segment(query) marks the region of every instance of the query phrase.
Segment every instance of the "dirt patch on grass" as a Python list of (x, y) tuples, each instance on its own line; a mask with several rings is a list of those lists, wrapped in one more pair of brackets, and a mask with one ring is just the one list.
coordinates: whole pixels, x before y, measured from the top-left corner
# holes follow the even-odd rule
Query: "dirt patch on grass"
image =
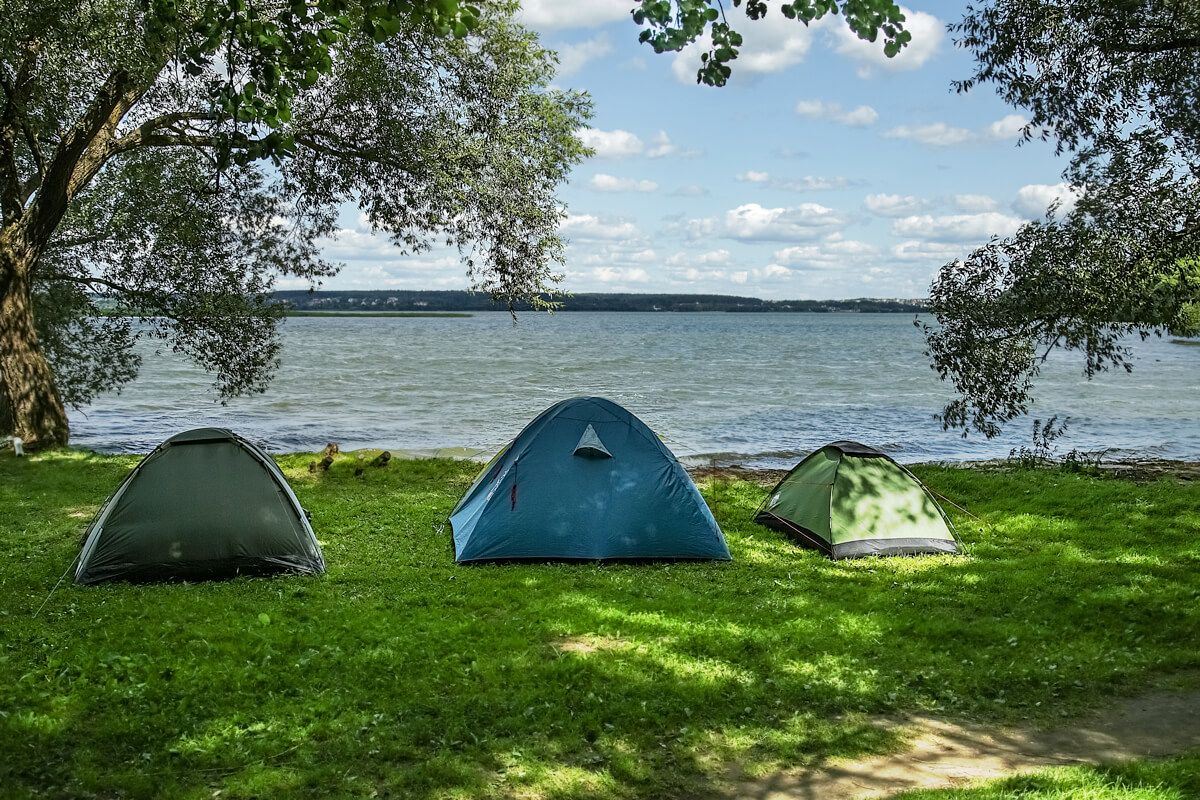
[(1116, 476), (1139, 481), (1151, 481), (1163, 478), (1171, 478), (1183, 481), (1193, 481), (1200, 480), (1200, 463), (1158, 459), (1106, 462), (1099, 464), (1100, 469)]
[(765, 469), (751, 469), (738, 466), (726, 467), (705, 466), (689, 468), (687, 471), (695, 483), (702, 484), (715, 480), (736, 481), (745, 481), (768, 487), (773, 486), (777, 483), (787, 474), (787, 470)]
[(569, 653), (586, 654), (603, 650), (616, 650), (629, 646), (626, 642), (606, 637), (586, 636), (564, 636), (550, 643), (556, 651)]
[(901, 753), (861, 760), (831, 762), (811, 769), (782, 772), (762, 779), (739, 781), (721, 797), (760, 800), (852, 800), (887, 797), (905, 790), (951, 788), (1049, 766), (1099, 763), (1170, 755), (1200, 748), (1200, 689), (1181, 691), (1152, 690), (1048, 729), (1025, 727), (1008, 728), (951, 722), (933, 717), (918, 716), (880, 723), (905, 726), (912, 740), (908, 749)]

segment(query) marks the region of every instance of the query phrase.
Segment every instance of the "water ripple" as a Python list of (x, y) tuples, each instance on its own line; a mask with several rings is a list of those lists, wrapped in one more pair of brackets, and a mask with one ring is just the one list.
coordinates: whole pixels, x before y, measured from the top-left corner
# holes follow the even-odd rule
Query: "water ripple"
[[(205, 373), (170, 355), (156, 356), (148, 349), (142, 376), (121, 393), (102, 396), (89, 408), (71, 414), (74, 444), (104, 452), (145, 452), (180, 429), (210, 425), (229, 427), (275, 451), (315, 451), (333, 440), (346, 450), (368, 447), (427, 452), (458, 448), (493, 453), (546, 406), (572, 395), (606, 395), (641, 416), (682, 459), (697, 463), (787, 466), (809, 451), (839, 438), (875, 445), (903, 461), (968, 460), (1002, 457), (1029, 441), (1030, 421), (1019, 421), (994, 441), (943, 430), (933, 415), (951, 396), (927, 365), (920, 336), (907, 315), (823, 314), (629, 314), (597, 313), (527, 314), (515, 328), (504, 312), (464, 318), (293, 318), (284, 325), (283, 366), (267, 394), (217, 403)], [(1137, 359), (1134, 373), (1104, 373), (1089, 383), (1067, 354), (1054, 355), (1039, 378), (1036, 417), (1070, 416), (1073, 420), (1059, 450), (1106, 451), (1109, 458), (1139, 456), (1200, 460), (1200, 395), (1195, 386), (1200, 350), (1154, 338), (1130, 343)]]

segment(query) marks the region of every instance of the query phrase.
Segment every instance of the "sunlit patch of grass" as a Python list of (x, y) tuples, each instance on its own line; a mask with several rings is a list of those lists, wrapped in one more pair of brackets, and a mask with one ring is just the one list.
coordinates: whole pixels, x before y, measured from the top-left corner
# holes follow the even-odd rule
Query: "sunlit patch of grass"
[(980, 786), (972, 788), (906, 792), (896, 795), (892, 800), (1192, 800), (1200, 795), (1200, 755), (1190, 755), (1170, 759), (1138, 761), (1115, 766), (1094, 767), (1088, 766), (1053, 768), (1015, 777), (987, 782)]
[(395, 460), (376, 468), (357, 453), (343, 454), (327, 470), (309, 471), (313, 453), (279, 458), (324, 545), (329, 574), (193, 584), (61, 586), (37, 618), (32, 616), (75, 556), (86, 518), (69, 516), (97, 508), (139, 459), (66, 452), (0, 463), (0, 773), (0, 793), (171, 798), (357, 796), (512, 798), (685, 796), (709, 791), (734, 768), (748, 775), (899, 747), (898, 731), (872, 724), (875, 717), (917, 710), (1002, 722), (1053, 719), (1160, 676), (1200, 665), (1200, 487), (1032, 472), (996, 474), (941, 468), (917, 469), (927, 483), (980, 518), (951, 510), (966, 544), (966, 555), (833, 562), (750, 520), (769, 488), (749, 482), (709, 481), (701, 491), (726, 533), (732, 563), (455, 565), (445, 518), (478, 469), (476, 464), (433, 459)]

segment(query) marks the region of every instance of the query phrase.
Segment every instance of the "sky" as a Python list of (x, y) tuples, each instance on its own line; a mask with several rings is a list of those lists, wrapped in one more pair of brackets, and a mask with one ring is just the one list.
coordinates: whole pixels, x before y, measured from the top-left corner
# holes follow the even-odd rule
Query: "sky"
[[(695, 74), (701, 47), (661, 56), (636, 41), (639, 30), (629, 17), (634, 0), (523, 0), (519, 19), (560, 55), (560, 68), (552, 86), (587, 91), (595, 105), (590, 128), (576, 132), (597, 153), (575, 168), (558, 193), (567, 213), (559, 231), (568, 242), (562, 292), (715, 293), (775, 299), (924, 298), (938, 268), (994, 236), (1011, 235), (1025, 220), (1040, 218), (1054, 198), (1071, 199), (1059, 176), (1066, 162), (1038, 140), (1017, 145), (1026, 118), (985, 86), (957, 95), (950, 83), (971, 74), (971, 57), (954, 45), (945, 25), (961, 19), (966, 3), (918, 2), (903, 6), (913, 42), (893, 60), (883, 57), (881, 45), (858, 41), (840, 17), (829, 17), (807, 28), (782, 16), (772, 1), (767, 19), (752, 22), (726, 2), (729, 23), (746, 38), (726, 88), (697, 86)], [(324, 243), (325, 256), (346, 265), (325, 289), (467, 289), (464, 261), (454, 249), (404, 256), (348, 208), (338, 238)]]

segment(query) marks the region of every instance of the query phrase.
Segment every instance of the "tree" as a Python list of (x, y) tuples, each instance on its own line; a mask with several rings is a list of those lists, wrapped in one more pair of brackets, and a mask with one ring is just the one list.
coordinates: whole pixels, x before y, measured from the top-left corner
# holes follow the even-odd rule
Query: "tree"
[(1050, 140), (1071, 157), (1063, 177), (1080, 195), (1072, 208), (1055, 207), (1008, 238), (994, 240), (942, 268), (931, 287), (931, 308), (939, 324), (925, 328), (933, 369), (955, 385), (959, 395), (942, 412), (943, 425), (995, 435), (1002, 424), (1027, 411), (1040, 366), (1055, 347), (1082, 353), (1087, 377), (1102, 369), (1132, 367), (1123, 337), (1173, 332), (1195, 335), (1200, 304), (1200, 113), (1200, 22), (1195, 5), (1175, 0), (1138, 0), (1134, 2), (1002, 0), (968, 10), (964, 20), (951, 27), (957, 45), (973, 52), (976, 72), (956, 85), (960, 92), (991, 83), (1005, 101), (1031, 114), (1024, 137)]
[[(640, 34), (639, 41), (650, 44), (657, 53), (680, 50), (697, 41), (707, 32), (710, 44), (708, 51), (701, 56), (701, 65), (697, 73), (697, 83), (720, 87), (725, 85), (732, 72), (729, 63), (737, 58), (744, 38), (728, 24), (721, 0), (643, 0), (632, 13), (634, 23), (647, 26)], [(905, 17), (898, 5), (891, 0), (788, 0), (779, 4), (778, 9), (785, 17), (806, 25), (827, 15), (842, 15), (849, 28), (861, 39), (872, 42), (883, 32), (885, 55), (893, 58), (911, 39), (911, 33), (903, 29)], [(752, 20), (762, 20), (770, 10), (765, 0), (745, 0), (745, 14)], [(744, 0), (731, 0), (734, 7), (741, 7)]]
[(507, 301), (539, 298), (553, 283), (563, 247), (555, 232), (562, 214), (554, 188), (587, 152), (573, 133), (591, 113), (586, 96), (547, 89), (555, 58), (510, 19), (516, 3), (499, 1), (461, 7), (456, 0), (0, 0), (0, 210), (0, 431), (21, 436), (31, 448), (64, 445), (70, 434), (63, 404), (77, 406), (134, 378), (141, 363), (133, 345), (140, 337), (155, 339), (212, 371), (221, 397), (263, 390), (277, 362), (279, 309), (269, 301), (274, 280), (283, 274), (316, 281), (337, 269), (320, 257), (319, 240), (335, 231), (339, 207), (354, 202), (372, 225), (409, 252), (442, 240), (461, 249), (475, 287)]
[[(995, 435), (1002, 424), (1027, 411), (1040, 366), (1055, 347), (1083, 353), (1085, 375), (1109, 368), (1132, 368), (1123, 337), (1161, 333), (1200, 334), (1200, 88), (1200, 14), (1189, 0), (997, 0), (968, 8), (962, 21), (949, 26), (957, 44), (975, 56), (975, 73), (954, 85), (962, 93), (990, 83), (1005, 101), (1030, 113), (1023, 137), (1050, 140), (1071, 157), (1063, 178), (1079, 194), (1073, 205), (1049, 208), (1045, 218), (1024, 226), (1015, 236), (985, 243), (964, 260), (945, 264), (933, 282), (929, 299), (938, 324), (924, 326), (932, 368), (955, 385), (959, 396), (942, 410), (943, 425)], [(680, 50), (709, 31), (712, 44), (697, 75), (698, 82), (724, 86), (743, 39), (725, 22), (720, 2), (709, 0), (643, 0), (633, 20), (647, 26), (640, 37), (658, 52)], [(873, 42), (882, 31), (886, 55), (893, 56), (911, 39), (898, 6), (885, 0), (837, 3), (830, 0), (783, 2), (781, 12), (804, 23), (840, 12), (859, 37)], [(746, 0), (746, 15), (755, 21), (769, 10), (762, 0)]]

